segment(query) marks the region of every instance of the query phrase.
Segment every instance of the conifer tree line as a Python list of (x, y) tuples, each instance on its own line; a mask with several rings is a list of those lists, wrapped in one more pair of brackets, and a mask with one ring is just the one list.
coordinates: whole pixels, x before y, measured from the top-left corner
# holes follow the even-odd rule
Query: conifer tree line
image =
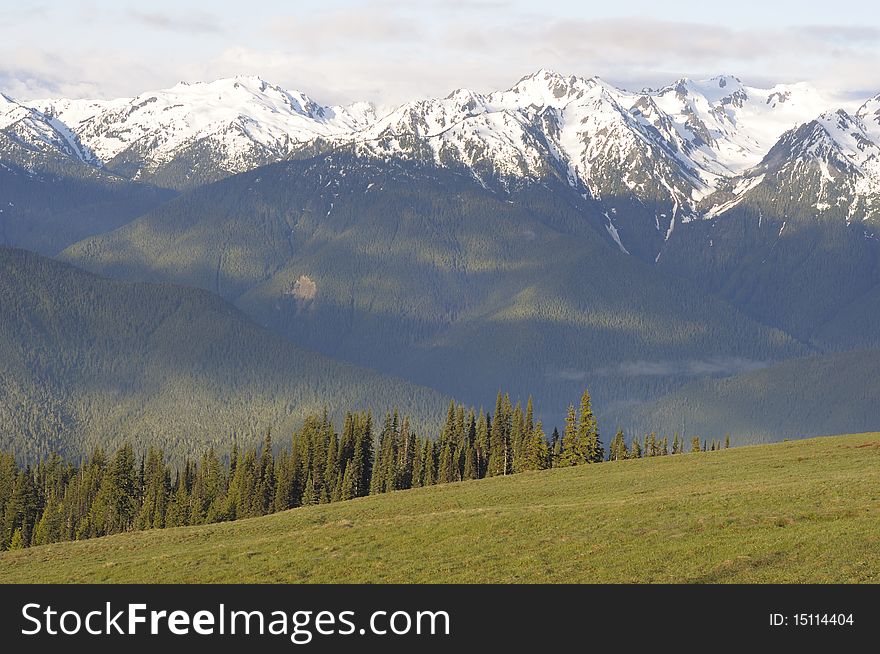
[[(187, 460), (178, 470), (170, 466), (161, 450), (151, 447), (139, 457), (127, 443), (110, 456), (99, 447), (77, 466), (54, 453), (34, 466), (18, 467), (13, 454), (0, 454), (0, 550), (96, 537), (128, 531), (213, 523), (263, 515), (301, 506), (333, 502), (392, 491), (557, 467), (684, 453), (685, 441), (675, 434), (673, 441), (651, 434), (629, 441), (619, 429), (606, 454), (587, 390), (578, 407), (569, 406), (562, 437), (555, 428), (548, 439), (541, 422), (535, 420), (532, 400), (514, 405), (507, 394), (499, 393), (493, 414), (451, 402), (443, 428), (436, 439), (418, 437), (408, 419), (391, 410), (378, 426), (371, 412), (346, 412), (341, 432), (337, 433), (327, 414), (309, 416), (293, 435), (288, 446), (275, 449), (269, 432), (260, 447), (241, 451), (236, 445), (225, 457), (210, 449), (197, 460)], [(720, 450), (721, 442), (707, 443), (694, 436), (690, 451)]]

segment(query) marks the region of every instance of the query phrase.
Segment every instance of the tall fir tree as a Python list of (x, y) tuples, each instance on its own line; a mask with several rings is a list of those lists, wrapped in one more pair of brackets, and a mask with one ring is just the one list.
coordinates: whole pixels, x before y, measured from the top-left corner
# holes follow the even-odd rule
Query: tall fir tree
[(505, 475), (509, 473), (510, 459), (510, 433), (511, 413), (509, 409), (510, 400), (499, 392), (497, 397), (495, 413), (492, 417), (489, 439), (489, 455), (487, 476), (494, 476)]
[(629, 458), (633, 459), (637, 459), (642, 457), (642, 448), (638, 436), (634, 435), (632, 438), (629, 450)]
[(559, 461), (559, 466), (572, 466), (581, 464), (587, 461), (582, 443), (580, 442), (577, 415), (574, 405), (570, 404), (568, 408), (562, 440)]
[(625, 437), (623, 430), (619, 428), (609, 447), (609, 459), (614, 461), (623, 460), (629, 458), (629, 453), (627, 449)]
[(523, 455), (522, 470), (542, 470), (549, 467), (549, 446), (540, 420), (532, 429), (523, 449)]
[(598, 422), (592, 409), (591, 397), (588, 390), (585, 390), (581, 398), (580, 413), (580, 419), (578, 427), (579, 442), (583, 450), (583, 456), (588, 463), (595, 463), (602, 462), (605, 457), (604, 448), (600, 439), (598, 426)]

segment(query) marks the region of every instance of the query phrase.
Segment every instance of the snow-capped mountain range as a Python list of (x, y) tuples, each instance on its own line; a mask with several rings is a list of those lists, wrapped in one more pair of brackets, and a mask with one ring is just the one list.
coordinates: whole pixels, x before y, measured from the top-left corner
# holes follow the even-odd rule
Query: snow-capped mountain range
[(361, 156), (414, 161), (465, 170), (485, 186), (502, 190), (556, 175), (586, 200), (601, 202), (609, 233), (625, 251), (620, 233), (638, 231), (635, 222), (648, 223), (655, 236), (654, 251), (681, 222), (720, 215), (739, 204), (748, 193), (780, 175), (801, 180), (805, 166), (820, 172), (816, 188), (806, 189), (818, 211), (846, 204), (848, 220), (873, 220), (880, 185), (880, 95), (856, 107), (841, 107), (807, 84), (780, 85), (767, 90), (744, 85), (737, 77), (722, 76), (700, 81), (681, 79), (666, 87), (633, 92), (619, 89), (597, 78), (567, 77), (542, 69), (506, 90), (482, 94), (460, 88), (444, 98), (417, 100), (386, 111), (364, 102), (345, 106), (323, 106), (299, 91), (289, 91), (256, 77), (238, 77), (207, 83), (180, 83), (173, 88), (115, 100), (42, 100), (19, 103), (0, 95), (0, 131), (26, 148), (48, 151), (133, 179), (180, 187), (213, 180), (306, 152), (348, 147)]
[(239, 77), (207, 83), (180, 83), (168, 90), (142, 94), (135, 98), (106, 101), (70, 100), (48, 100), (28, 103), (43, 113), (68, 125), (94, 156), (106, 165), (134, 151), (138, 153), (148, 167), (161, 166), (195, 143), (206, 140), (215, 142), (223, 156), (224, 165), (229, 172), (241, 172), (250, 168), (248, 156), (256, 150), (282, 159), (300, 144), (363, 130), (375, 119), (373, 107), (365, 102), (341, 108), (321, 106), (300, 92), (286, 90), (254, 77)]

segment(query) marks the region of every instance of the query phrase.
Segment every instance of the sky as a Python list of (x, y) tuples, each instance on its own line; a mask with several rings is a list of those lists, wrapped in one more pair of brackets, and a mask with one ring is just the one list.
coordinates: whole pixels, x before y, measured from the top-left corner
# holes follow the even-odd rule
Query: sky
[(303, 91), (325, 104), (365, 100), (389, 105), (420, 97), (444, 96), (460, 86), (483, 92), (512, 86), (521, 77), (542, 68), (583, 76), (597, 76), (629, 89), (661, 86), (683, 76), (702, 78), (729, 73), (756, 87), (803, 80), (852, 99), (880, 93), (880, 10), (871, 2), (712, 0), (668, 2), (637, 0), (599, 2), (495, 0), (323, 0), (319, 2), (270, 0), (193, 2), (185, 0), (69, 0), (54, 2), (0, 0), (0, 91), (22, 100), (44, 97), (107, 98), (129, 96), (186, 81), (204, 81), (237, 75), (258, 75), (271, 82)]

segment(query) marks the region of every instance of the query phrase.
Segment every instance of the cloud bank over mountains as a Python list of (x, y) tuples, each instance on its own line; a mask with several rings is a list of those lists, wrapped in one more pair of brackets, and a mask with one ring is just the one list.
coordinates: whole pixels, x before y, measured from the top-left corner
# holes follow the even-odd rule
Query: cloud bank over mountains
[(612, 10), (562, 2), (538, 15), (526, 4), (513, 1), (475, 1), (412, 3), (384, 0), (340, 0), (321, 3), (262, 3), (256, 8), (221, 2), (213, 4), (156, 2), (147, 10), (135, 3), (79, 2), (0, 9), (0, 88), (14, 97), (128, 97), (143, 89), (167, 87), (180, 80), (213, 79), (240, 74), (258, 74), (332, 102), (366, 99), (381, 103), (397, 103), (419, 97), (444, 95), (460, 85), (479, 90), (502, 87), (522, 71), (548, 67), (567, 73), (601, 76), (618, 85), (634, 89), (661, 85), (683, 73), (696, 78), (726, 70), (761, 84), (807, 81), (827, 90), (863, 95), (877, 86), (876, 71), (880, 65), (880, 21), (873, 10), (847, 12), (825, 21), (808, 11), (790, 12), (786, 21), (753, 3), (740, 3), (736, 14), (709, 13), (689, 7), (687, 12), (627, 9), (632, 15), (613, 15)]

